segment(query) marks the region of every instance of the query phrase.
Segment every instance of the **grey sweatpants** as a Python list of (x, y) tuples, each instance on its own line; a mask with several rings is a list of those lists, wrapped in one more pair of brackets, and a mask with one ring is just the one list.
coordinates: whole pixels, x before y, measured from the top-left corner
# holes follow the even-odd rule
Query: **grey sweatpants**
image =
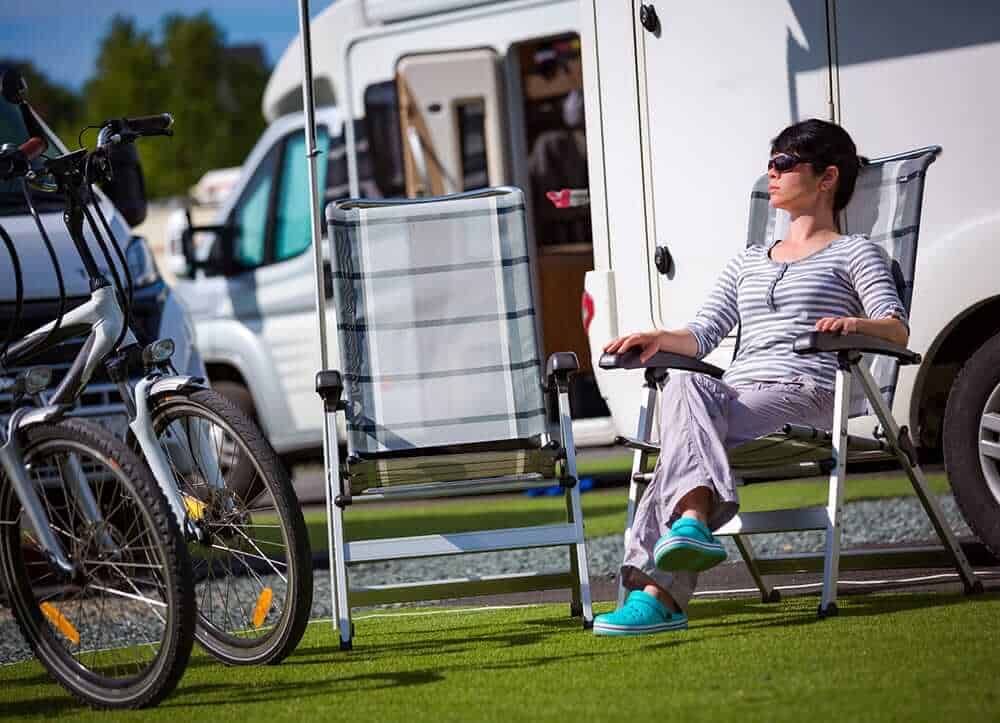
[(652, 556), (654, 545), (680, 515), (676, 505), (686, 494), (699, 487), (707, 487), (714, 492), (708, 522), (713, 531), (734, 517), (738, 509), (736, 485), (728, 463), (727, 450), (740, 444), (777, 431), (786, 423), (797, 423), (829, 429), (832, 422), (834, 393), (817, 386), (811, 377), (803, 376), (780, 382), (755, 383), (734, 388), (720, 380), (701, 374), (677, 373), (671, 375), (660, 396), (660, 453), (653, 477), (637, 507), (621, 570), (622, 581), (627, 589), (636, 589), (652, 582), (669, 592), (680, 607), (685, 610), (697, 584), (697, 574), (692, 572), (667, 573), (656, 568)]

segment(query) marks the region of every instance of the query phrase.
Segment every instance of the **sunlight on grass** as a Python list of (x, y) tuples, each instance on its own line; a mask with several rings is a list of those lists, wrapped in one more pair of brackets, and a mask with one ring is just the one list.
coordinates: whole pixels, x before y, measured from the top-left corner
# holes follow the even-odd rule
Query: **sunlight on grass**
[[(967, 598), (951, 594), (903, 593), (844, 597), (839, 617), (820, 621), (815, 617), (815, 597), (794, 598), (777, 605), (763, 605), (752, 599), (695, 601), (689, 630), (639, 638), (602, 639), (583, 631), (562, 605), (358, 618), (355, 650), (341, 652), (329, 622), (312, 624), (295, 654), (278, 666), (226, 668), (197, 652), (176, 692), (156, 709), (142, 712), (142, 720), (279, 721), (287, 720), (468, 721), (616, 721), (646, 712), (668, 710), (670, 718), (695, 722), (733, 719), (779, 721), (824, 720), (994, 720), (1000, 707), (995, 652), (1000, 642), (1000, 594)], [(76, 720), (111, 720), (129, 717), (83, 710), (33, 662), (0, 669), (4, 714), (26, 720), (71, 716)]]

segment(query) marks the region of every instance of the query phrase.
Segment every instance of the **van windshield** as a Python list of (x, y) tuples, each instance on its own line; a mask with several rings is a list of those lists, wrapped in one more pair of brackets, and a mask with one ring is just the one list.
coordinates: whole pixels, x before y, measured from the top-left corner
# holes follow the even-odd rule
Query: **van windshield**
[[(10, 143), (18, 145), (27, 140), (28, 132), (18, 107), (12, 104), (0, 100), (0, 144)], [(18, 179), (9, 181), (0, 181), (0, 215), (5, 216), (24, 214), (28, 212)], [(39, 212), (62, 210), (62, 195), (32, 190), (32, 198)], [(50, 135), (48, 154), (59, 153)]]

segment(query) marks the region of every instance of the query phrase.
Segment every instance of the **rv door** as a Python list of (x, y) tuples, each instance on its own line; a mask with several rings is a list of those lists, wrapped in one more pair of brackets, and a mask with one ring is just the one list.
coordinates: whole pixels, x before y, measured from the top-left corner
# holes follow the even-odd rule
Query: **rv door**
[[(637, 0), (633, 4), (639, 83), (640, 130), (644, 151), (642, 160), (649, 259), (654, 259), (659, 246), (662, 264), (649, 264), (654, 319), (664, 328), (678, 328), (693, 318), (728, 260), (742, 250), (746, 241), (750, 189), (755, 179), (765, 171), (770, 142), (785, 125), (810, 117), (829, 118), (829, 67), (825, 0), (802, 0), (798, 2), (747, 3), (740, 0), (696, 4), (657, 1), (653, 19)], [(732, 354), (732, 337), (712, 360), (725, 366)]]
[(492, 49), (467, 50), (404, 55), (397, 63), (396, 74), (407, 196), (438, 195), (506, 183), (507, 179), (501, 121), (502, 101), (498, 56)]

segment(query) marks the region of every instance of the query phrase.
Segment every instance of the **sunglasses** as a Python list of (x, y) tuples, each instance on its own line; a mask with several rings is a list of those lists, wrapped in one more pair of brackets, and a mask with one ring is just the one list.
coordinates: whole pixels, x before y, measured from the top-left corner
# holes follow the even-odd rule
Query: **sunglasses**
[(769, 160), (767, 164), (767, 169), (769, 172), (772, 168), (780, 172), (786, 172), (790, 170), (800, 163), (804, 162), (804, 159), (794, 154), (783, 153), (779, 153)]

